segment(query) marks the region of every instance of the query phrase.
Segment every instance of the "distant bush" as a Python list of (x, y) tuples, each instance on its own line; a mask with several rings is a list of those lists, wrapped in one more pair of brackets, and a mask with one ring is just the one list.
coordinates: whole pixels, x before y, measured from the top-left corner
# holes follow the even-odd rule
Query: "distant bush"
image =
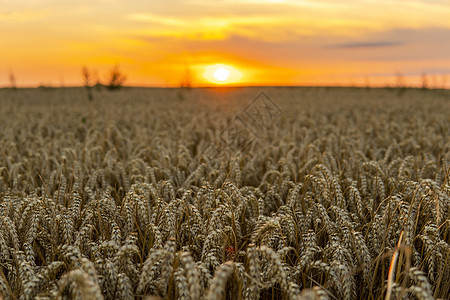
[(92, 89), (93, 85), (93, 81), (92, 78), (91, 73), (87, 67), (85, 66), (82, 67), (82, 72), (83, 82), (86, 89), (89, 101), (92, 101), (93, 99), (93, 93)]
[(190, 68), (188, 67), (190, 66), (186, 66), (185, 70), (183, 74), (179, 83), (178, 98), (180, 101), (184, 101), (185, 97), (185, 91), (187, 91), (191, 89), (193, 85), (192, 80), (193, 82), (193, 76)]
[(424, 72), (421, 76), (421, 87), (424, 91), (425, 90), (429, 88), (429, 83), (427, 82), (429, 82), (427, 74)]
[(115, 65), (110, 72), (107, 85), (106, 86), (109, 90), (113, 90), (121, 88), (126, 80), (126, 76), (121, 72), (118, 65)]
[(11, 71), (10, 70), (9, 76), (10, 88), (15, 90), (16, 89), (17, 89), (15, 76), (13, 72)]

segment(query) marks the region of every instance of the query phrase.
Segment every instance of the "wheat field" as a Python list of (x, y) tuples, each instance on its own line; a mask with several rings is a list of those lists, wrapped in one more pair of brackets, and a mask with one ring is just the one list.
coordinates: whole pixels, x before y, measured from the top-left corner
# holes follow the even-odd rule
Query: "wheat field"
[[(95, 91), (93, 101), (87, 101), (86, 91), (80, 88), (0, 90), (0, 299), (366, 299), (448, 299), (450, 291), (449, 241), (450, 183), (450, 92), (445, 90), (337, 88), (260, 88), (194, 89), (190, 90), (125, 88), (115, 92)], [(261, 91), (268, 95), (279, 110), (256, 129), (244, 120), (244, 131), (249, 135), (223, 137), (230, 125), (243, 120), (243, 113)], [(233, 144), (234, 137), (246, 142)]]

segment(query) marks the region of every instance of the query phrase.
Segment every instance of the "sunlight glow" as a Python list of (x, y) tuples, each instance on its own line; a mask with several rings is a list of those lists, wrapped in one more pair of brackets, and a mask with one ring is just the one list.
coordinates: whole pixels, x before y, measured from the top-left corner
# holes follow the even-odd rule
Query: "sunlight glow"
[(230, 72), (226, 69), (222, 67), (220, 68), (219, 68), (214, 72), (214, 76), (217, 80), (222, 81), (224, 81), (228, 79)]
[(239, 82), (242, 76), (241, 72), (231, 66), (223, 64), (218, 64), (214, 65), (210, 65), (205, 68), (204, 77), (207, 81), (212, 83), (219, 84), (226, 84), (235, 83)]

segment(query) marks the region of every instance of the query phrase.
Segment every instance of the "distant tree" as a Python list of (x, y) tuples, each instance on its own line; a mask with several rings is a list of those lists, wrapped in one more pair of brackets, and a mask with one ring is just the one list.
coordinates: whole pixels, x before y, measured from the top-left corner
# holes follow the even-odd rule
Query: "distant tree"
[(179, 87), (178, 98), (181, 102), (182, 101), (185, 99), (185, 92), (191, 89), (193, 85), (192, 83), (193, 79), (193, 76), (190, 68), (187, 64), (184, 71), (184, 72), (179, 83)]
[(402, 73), (398, 72), (396, 72), (396, 81), (395, 86), (397, 89), (397, 96), (400, 97), (403, 95), (406, 90), (406, 85), (404, 77)]
[(370, 77), (369, 76), (365, 76), (365, 87), (368, 89), (372, 88), (371, 87)]
[(189, 89), (192, 88), (192, 82), (193, 78), (191, 70), (188, 65), (185, 69), (183, 75), (180, 82), (180, 86), (181, 88), (185, 88)]
[(121, 72), (118, 65), (116, 65), (111, 69), (106, 87), (110, 90), (113, 90), (121, 88), (126, 80), (126, 76)]
[(93, 80), (94, 84), (94, 87), (98, 90), (100, 90), (103, 85), (100, 80), (100, 78), (97, 70), (94, 70), (92, 73)]
[(402, 73), (398, 72), (396, 72), (395, 77), (396, 77), (396, 81), (395, 86), (398, 88), (405, 88), (406, 86), (404, 77)]
[(92, 78), (91, 73), (87, 67), (83, 65), (82, 70), (82, 74), (84, 86), (86, 89), (89, 101), (93, 101), (93, 92), (92, 90), (93, 82)]
[(438, 79), (437, 75), (433, 75), (429, 77), (431, 77), (431, 83), (430, 88), (435, 89), (439, 87), (438, 80)]
[(429, 88), (428, 79), (428, 77), (426, 73), (425, 72), (421, 74), (421, 79), (422, 85), (421, 83), (421, 88), (424, 89), (424, 90)]
[(9, 78), (10, 88), (15, 89), (17, 88), (16, 83), (16, 81), (14, 73), (11, 70), (9, 73)]

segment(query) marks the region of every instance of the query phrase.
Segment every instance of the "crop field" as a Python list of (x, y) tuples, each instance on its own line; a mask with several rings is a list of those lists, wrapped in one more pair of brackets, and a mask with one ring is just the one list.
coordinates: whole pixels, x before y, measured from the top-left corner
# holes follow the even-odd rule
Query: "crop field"
[(0, 89), (0, 299), (368, 299), (448, 299), (450, 291), (450, 90), (338, 88), (256, 88), (176, 89), (123, 88), (117, 91), (95, 90), (91, 102), (83, 88)]

